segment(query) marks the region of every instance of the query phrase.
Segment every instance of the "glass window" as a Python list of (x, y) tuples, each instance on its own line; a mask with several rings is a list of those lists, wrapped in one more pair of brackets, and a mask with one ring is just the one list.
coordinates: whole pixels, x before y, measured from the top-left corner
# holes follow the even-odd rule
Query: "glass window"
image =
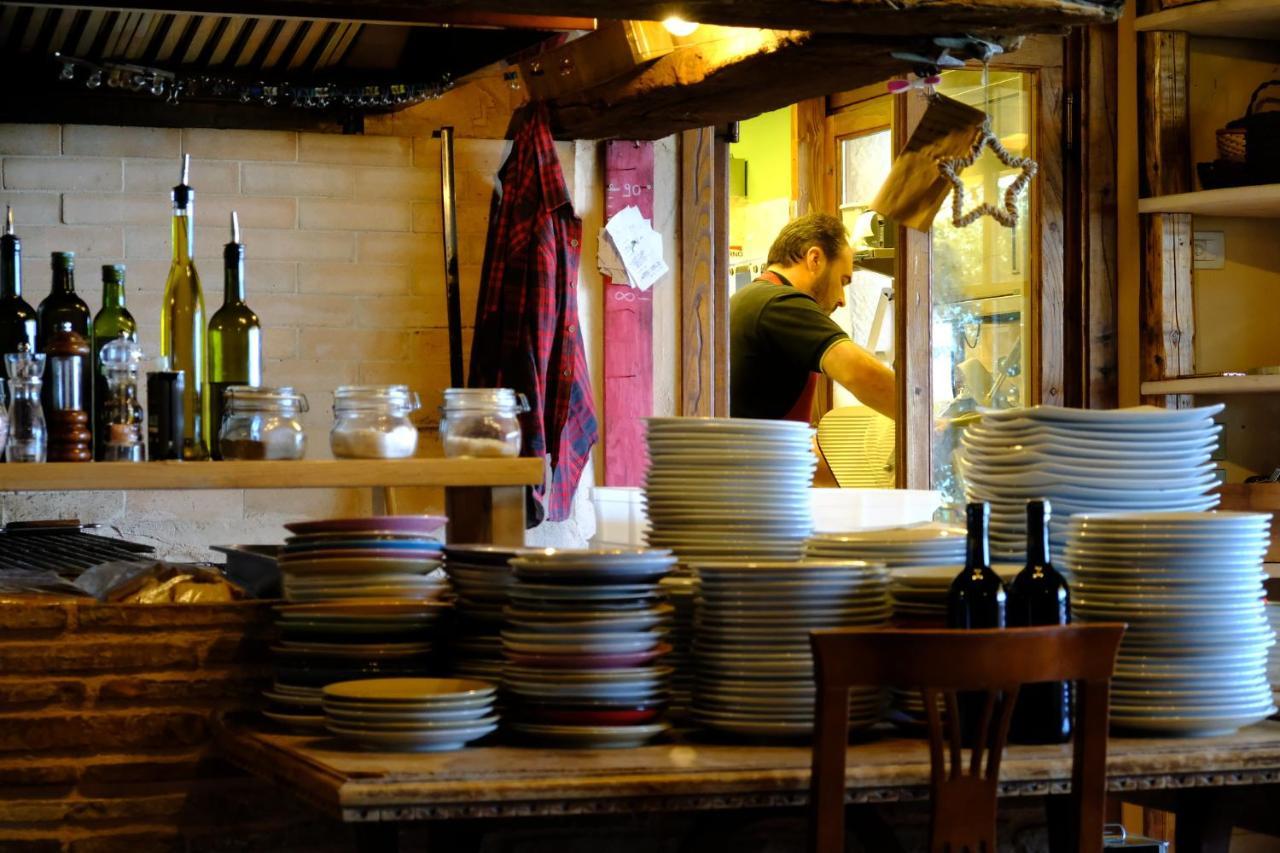
[[(963, 502), (963, 486), (954, 461), (961, 428), (976, 418), (978, 408), (1011, 408), (1026, 404), (1028, 387), (1024, 356), (1028, 350), (1030, 222), (1028, 192), (1023, 192), (1018, 201), (1019, 220), (1016, 228), (1006, 228), (987, 216), (962, 229), (952, 225), (952, 201), (949, 196), (934, 223), (932, 235), (932, 362), (933, 412), (935, 419), (932, 484), (943, 492), (946, 504)], [(1012, 155), (1026, 155), (1032, 150), (1031, 75), (991, 70), (984, 86), (982, 70), (957, 70), (944, 73), (938, 92), (988, 112), (993, 131)], [(1001, 205), (1006, 187), (1019, 175), (988, 150), (960, 176), (965, 186), (965, 210), (987, 201)]]

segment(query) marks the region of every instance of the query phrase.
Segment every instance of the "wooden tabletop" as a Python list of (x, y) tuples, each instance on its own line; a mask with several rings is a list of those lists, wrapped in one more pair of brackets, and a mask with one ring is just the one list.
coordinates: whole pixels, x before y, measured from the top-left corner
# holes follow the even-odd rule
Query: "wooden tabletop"
[[(275, 732), (254, 717), (223, 721), (218, 743), (226, 757), (254, 774), (271, 780), (345, 821), (397, 821), (803, 805), (807, 798), (810, 753), (808, 745), (755, 745), (689, 739), (627, 750), (578, 750), (496, 745), (445, 753), (385, 753), (361, 751), (329, 737), (310, 737)], [(1268, 721), (1230, 736), (1198, 739), (1114, 738), (1109, 742), (1108, 773), (1110, 790), (1127, 791), (1280, 783), (1280, 723)], [(924, 740), (904, 739), (887, 730), (883, 736), (849, 746), (848, 781), (852, 802), (884, 802), (927, 798), (928, 758)], [(1003, 796), (1061, 794), (1068, 789), (1071, 761), (1069, 746), (1012, 746), (1001, 767)]]

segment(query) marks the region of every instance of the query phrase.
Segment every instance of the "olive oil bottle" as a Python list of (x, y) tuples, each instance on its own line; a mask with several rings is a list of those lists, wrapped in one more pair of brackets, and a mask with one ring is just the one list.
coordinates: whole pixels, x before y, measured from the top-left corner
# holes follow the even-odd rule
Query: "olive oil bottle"
[(182, 456), (184, 460), (206, 459), (208, 455), (204, 406), (205, 362), (205, 318), (203, 297), (199, 277), (194, 260), (194, 189), (188, 184), (190, 157), (184, 154), (180, 183), (172, 189), (172, 261), (166, 284), (161, 319), (161, 355), (168, 360), (169, 370), (184, 374), (182, 403), (183, 423)]
[(208, 385), (207, 392), (209, 445), (213, 459), (220, 459), (218, 435), (224, 410), (224, 393), (229, 386), (260, 386), (262, 379), (261, 331), (258, 317), (245, 302), (245, 280), (244, 275), (245, 245), (241, 242), (237, 212), (231, 213), (231, 241), (224, 246), (224, 303), (210, 320), (208, 332)]

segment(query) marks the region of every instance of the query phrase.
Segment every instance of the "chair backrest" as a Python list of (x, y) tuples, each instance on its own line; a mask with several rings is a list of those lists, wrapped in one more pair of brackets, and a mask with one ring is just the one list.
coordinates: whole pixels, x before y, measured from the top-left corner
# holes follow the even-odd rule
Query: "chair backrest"
[[(1092, 853), (1102, 850), (1109, 687), (1124, 624), (1094, 624), (1073, 626), (990, 630), (919, 630), (835, 629), (814, 631), (811, 637), (817, 678), (816, 722), (811, 785), (810, 850), (816, 853), (844, 851), (844, 808), (850, 686), (878, 686), (921, 690), (927, 714), (931, 768), (931, 852), (940, 853), (994, 853), (999, 767), (1020, 685), (1048, 681), (1076, 682), (1072, 800), (1074, 844), (1063, 848)], [(964, 760), (959, 708), (964, 700), (981, 712), (967, 768)]]
[(841, 488), (892, 488), (895, 484), (895, 451), (896, 429), (893, 421), (865, 406), (849, 406), (830, 410), (820, 420), (817, 433), (818, 447)]

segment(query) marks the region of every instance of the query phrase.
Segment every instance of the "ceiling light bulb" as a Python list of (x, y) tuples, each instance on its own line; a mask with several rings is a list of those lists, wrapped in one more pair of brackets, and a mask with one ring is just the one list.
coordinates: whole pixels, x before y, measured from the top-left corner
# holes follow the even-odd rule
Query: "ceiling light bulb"
[(678, 16), (673, 15), (665, 19), (663, 22), (664, 27), (672, 34), (678, 37), (682, 37), (689, 36), (698, 29), (699, 25), (697, 22), (690, 22)]

